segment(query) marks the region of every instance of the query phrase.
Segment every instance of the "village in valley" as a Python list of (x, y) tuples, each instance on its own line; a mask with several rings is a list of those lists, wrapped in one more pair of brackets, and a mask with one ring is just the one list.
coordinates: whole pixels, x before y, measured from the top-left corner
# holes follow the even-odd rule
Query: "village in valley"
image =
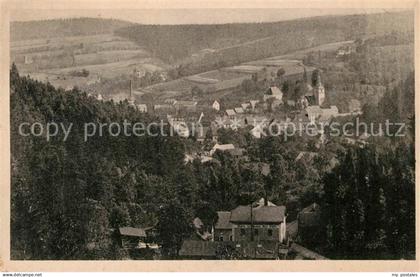
[[(243, 156), (246, 160), (245, 150), (231, 143), (221, 143), (218, 139), (218, 129), (227, 129), (236, 132), (247, 130), (256, 140), (267, 135), (266, 130), (273, 124), (280, 127), (276, 134), (280, 136), (282, 131), (292, 126), (294, 133), (299, 128), (303, 130), (308, 125), (315, 125), (320, 142), (326, 137), (323, 135), (325, 126), (334, 118), (361, 115), (362, 102), (356, 97), (349, 100), (347, 111), (341, 111), (334, 105), (328, 104), (326, 91), (322, 81), (322, 70), (306, 65), (300, 60), (283, 60), (276, 57), (252, 63), (216, 70), (222, 72), (235, 72), (249, 77), (222, 81), (197, 76), (185, 77), (183, 82), (189, 82), (191, 91), (159, 91), (162, 96), (157, 99), (143, 101), (141, 96), (160, 90), (159, 85), (144, 88), (134, 89), (130, 80), (126, 97), (127, 103), (142, 113), (150, 113), (167, 122), (176, 134), (186, 139), (192, 139), (201, 144), (198, 150), (185, 153), (185, 162), (191, 162), (195, 159), (199, 159), (203, 162), (211, 161), (212, 157), (216, 150), (227, 151), (236, 156)], [(223, 95), (234, 93), (238, 90), (243, 90), (249, 83), (256, 88), (254, 93), (236, 103), (230, 99), (225, 102), (221, 99)], [(352, 54), (355, 50), (354, 42), (345, 42), (344, 46), (336, 45), (337, 51), (328, 50), (328, 55), (335, 54), (337, 60), (341, 60), (344, 56)], [(359, 138), (344, 138), (351, 143), (366, 144), (367, 129)], [(291, 83), (295, 84), (294, 93), (283, 93)], [(88, 94), (99, 100), (105, 100), (101, 94)], [(167, 98), (170, 95), (181, 95), (180, 99), (174, 98)], [(172, 82), (168, 82), (161, 85), (167, 87)], [(139, 76), (135, 72), (131, 75), (135, 78)], [(208, 144), (213, 144), (212, 149), (208, 149)], [(213, 99), (212, 95), (221, 95)], [(220, 83), (217, 87), (213, 83)]]
[[(220, 85), (221, 89), (214, 89), (213, 85), (215, 81), (196, 76), (184, 78), (191, 83), (192, 94), (189, 100), (168, 98), (161, 102), (142, 103), (141, 98), (133, 94), (132, 81), (127, 94), (127, 102), (141, 113), (151, 113), (167, 121), (175, 134), (186, 140), (191, 140), (195, 146), (185, 153), (184, 163), (217, 163), (217, 152), (227, 153), (245, 165), (258, 171), (264, 176), (268, 176), (271, 170), (269, 164), (254, 159), (248, 156), (247, 149), (232, 141), (219, 141), (220, 128), (234, 133), (247, 132), (254, 139), (262, 139), (273, 122), (284, 128), (276, 135), (280, 136), (290, 123), (293, 128), (304, 128), (308, 125), (315, 126), (315, 149), (311, 151), (299, 151), (295, 158), (295, 162), (310, 165), (318, 154), (317, 149), (321, 148), (327, 141), (324, 131), (326, 124), (339, 117), (354, 117), (361, 114), (361, 103), (357, 98), (350, 99), (349, 109), (341, 113), (336, 106), (327, 103), (327, 92), (322, 82), (322, 70), (306, 65), (300, 60), (275, 60), (271, 58), (257, 62), (258, 66), (249, 64), (220, 69), (220, 71), (236, 72), (249, 74), (249, 79), (241, 79), (242, 82), (231, 83), (230, 86)], [(265, 197), (246, 205), (241, 205), (229, 211), (217, 211), (217, 220), (210, 226), (196, 216), (193, 221), (194, 232), (192, 236), (184, 240), (179, 251), (179, 258), (187, 259), (328, 259), (318, 253), (301, 245), (314, 240), (320, 231), (321, 210), (317, 203), (313, 203), (300, 210), (292, 221), (287, 221), (288, 212), (284, 203), (275, 204)], [(122, 246), (132, 250), (153, 249), (156, 258), (159, 252), (159, 246), (153, 239), (153, 227), (142, 228), (122, 227), (118, 230)], [(248, 82), (252, 82), (258, 91), (253, 97), (237, 103), (231, 101), (225, 104), (220, 98), (212, 100), (210, 95), (206, 95), (207, 100), (201, 101), (200, 97), (207, 89), (216, 94), (227, 93), (241, 89)], [(346, 42), (345, 46), (341, 46), (335, 51), (329, 50), (328, 56), (335, 55), (335, 59), (339, 61), (356, 50), (353, 43)], [(364, 133), (354, 138), (345, 137), (339, 138), (349, 143), (362, 147), (367, 144), (368, 135)], [(298, 84), (301, 95), (297, 98), (282, 91), (288, 83)], [(328, 163), (333, 167), (339, 161), (333, 156)], [(152, 88), (146, 88), (135, 92), (147, 94)], [(97, 100), (103, 100), (102, 95), (96, 95)], [(290, 72), (281, 67), (284, 63)], [(192, 93), (198, 90), (198, 94)]]
[[(413, 240), (414, 208), (414, 63), (413, 17), (411, 13), (397, 12), (310, 18), (279, 22), (195, 25), (148, 25), (116, 20), (84, 18), (15, 22), (11, 28), (11, 98), (12, 176), (11, 255), (14, 259), (112, 259), (157, 260), (170, 259), (249, 260), (411, 259), (415, 256)], [(99, 123), (126, 122), (162, 123), (170, 135), (120, 137), (107, 134), (83, 140), (80, 126), (89, 122)], [(65, 142), (58, 136), (47, 142), (40, 137), (19, 136), (19, 123), (33, 121), (75, 123), (74, 131)], [(387, 137), (379, 123), (389, 120), (406, 123), (407, 136), (402, 138)], [(361, 131), (348, 123), (367, 122)], [(333, 134), (332, 124), (342, 128), (337, 134)], [(39, 30), (48, 29), (52, 34), (47, 36)]]

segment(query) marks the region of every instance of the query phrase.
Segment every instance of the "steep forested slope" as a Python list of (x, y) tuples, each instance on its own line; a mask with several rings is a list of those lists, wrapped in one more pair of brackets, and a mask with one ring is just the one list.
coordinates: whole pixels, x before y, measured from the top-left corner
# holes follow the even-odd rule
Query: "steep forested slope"
[[(177, 187), (185, 185), (183, 162), (183, 146), (176, 137), (163, 137), (111, 136), (107, 131), (101, 137), (98, 132), (91, 140), (84, 142), (84, 123), (107, 123), (114, 122), (122, 124), (124, 120), (131, 122), (150, 122), (150, 118), (145, 117), (124, 103), (101, 102), (76, 90), (66, 92), (53, 87), (18, 75), (14, 66), (11, 73), (11, 142), (12, 162), (11, 253), (12, 259), (62, 259), (105, 258), (110, 259), (120, 257), (111, 240), (112, 229), (121, 226), (149, 226), (155, 224), (157, 211), (170, 199), (181, 199), (188, 195), (177, 196)], [(62, 133), (48, 142), (45, 136), (23, 136), (19, 134), (19, 125), (24, 122), (45, 124), (50, 121), (67, 125), (73, 124), (71, 133), (65, 142)]]

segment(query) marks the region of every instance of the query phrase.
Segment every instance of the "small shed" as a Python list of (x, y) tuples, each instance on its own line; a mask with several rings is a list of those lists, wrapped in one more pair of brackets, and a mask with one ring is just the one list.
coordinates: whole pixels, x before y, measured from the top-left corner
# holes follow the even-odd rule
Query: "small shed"
[(140, 241), (144, 241), (147, 237), (146, 232), (143, 228), (123, 227), (118, 228), (118, 233), (120, 240), (120, 246), (124, 248), (137, 248), (139, 245)]

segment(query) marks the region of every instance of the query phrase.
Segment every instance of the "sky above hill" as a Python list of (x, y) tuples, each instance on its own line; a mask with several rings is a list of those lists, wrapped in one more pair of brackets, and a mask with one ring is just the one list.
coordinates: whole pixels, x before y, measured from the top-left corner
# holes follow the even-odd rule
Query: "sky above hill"
[(302, 9), (297, 9), (159, 9), (137, 10), (95, 10), (89, 9), (83, 10), (27, 10), (11, 11), (11, 21), (24, 21), (63, 18), (82, 17), (111, 18), (125, 20), (137, 23), (148, 24), (207, 24), (222, 23), (245, 22), (270, 22), (288, 20), (315, 16), (338, 15), (361, 14), (369, 13), (388, 12), (394, 10), (374, 9)]

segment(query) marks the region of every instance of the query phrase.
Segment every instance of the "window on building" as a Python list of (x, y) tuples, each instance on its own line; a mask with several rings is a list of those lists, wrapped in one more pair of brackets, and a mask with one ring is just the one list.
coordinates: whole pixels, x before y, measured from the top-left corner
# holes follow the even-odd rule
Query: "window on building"
[(259, 232), (258, 229), (254, 229), (254, 235), (257, 236), (258, 236)]
[(245, 233), (245, 229), (241, 228), (243, 229), (240, 229), (240, 232), (241, 236), (245, 236), (246, 232)]
[(233, 236), (231, 234), (229, 237), (230, 242), (231, 241), (233, 241)]
[(267, 231), (267, 235), (270, 237), (273, 236), (273, 230), (272, 229), (268, 229)]
[(224, 240), (223, 236), (220, 236), (219, 239), (219, 241), (223, 241)]

